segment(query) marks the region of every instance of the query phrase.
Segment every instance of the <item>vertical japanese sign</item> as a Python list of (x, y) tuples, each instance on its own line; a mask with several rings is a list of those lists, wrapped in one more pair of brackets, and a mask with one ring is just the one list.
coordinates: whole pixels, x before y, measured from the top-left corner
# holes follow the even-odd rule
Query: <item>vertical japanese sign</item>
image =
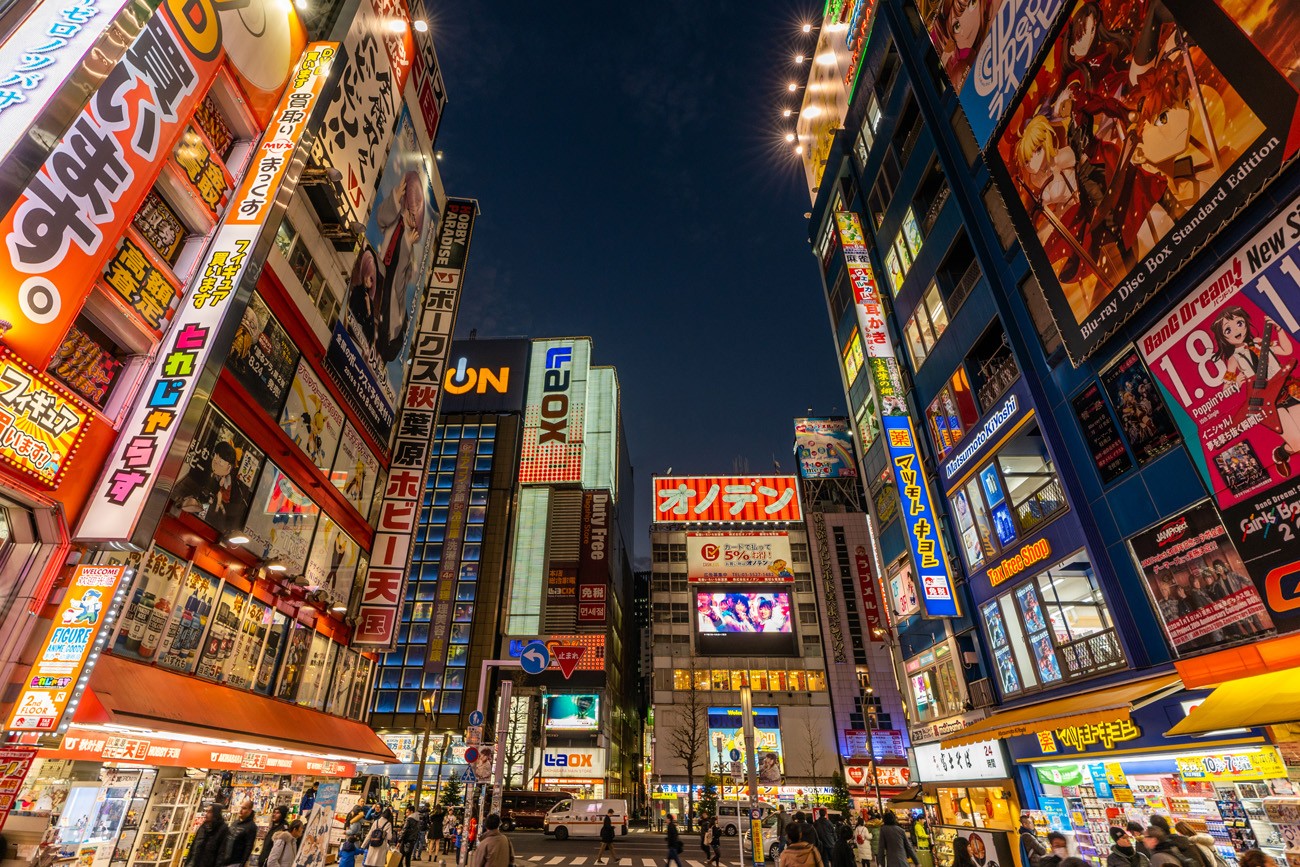
[(375, 188), (395, 129), (410, 68), (414, 46), (405, 0), (361, 0), (341, 49), (339, 86), (329, 104), (328, 119), (312, 147), (316, 162), (340, 171), (344, 205), (343, 224), (363, 223), (374, 206)]
[(1150, 299), (1272, 179), (1300, 145), (1299, 94), (1238, 26), (1293, 14), (1281, 0), (1254, 2), (1127, 0), (1107, 4), (1076, 0), (1036, 69), (1031, 70), (990, 151), (989, 166), (1005, 198), (1018, 235), (1040, 283), (1071, 360), (1078, 365)]
[(854, 553), (854, 569), (859, 587), (864, 622), (867, 628), (867, 640), (883, 640), (884, 634), (882, 628), (886, 625), (882, 622), (879, 599), (876, 589), (876, 580), (872, 573), (869, 553), (864, 545), (856, 545)]
[(75, 569), (64, 597), (57, 610), (40, 652), (21, 686), (22, 690), (6, 729), (13, 732), (54, 732), (73, 698), (91, 654), (102, 646), (99, 640), (107, 613), (112, 607), (126, 567), (79, 565)]
[(167, 155), (172, 151), (221, 60), (219, 26), (213, 18), (209, 34), (175, 24), (166, 5), (152, 17), (121, 60), (115, 65), (0, 224), (0, 281), (12, 288), (0, 296), (0, 318), (13, 325), (4, 337), (9, 348), (42, 369), (68, 329), (132, 215), (136, 212)]
[(585, 439), (587, 386), (590, 349), (590, 341), (583, 339), (537, 341), (533, 344), (526, 398), (520, 471), (520, 483), (581, 483)]
[(886, 416), (883, 420), (885, 441), (900, 498), (903, 525), (922, 590), (922, 597), (927, 617), (960, 617), (960, 609), (955, 596), (955, 589), (932, 504), (932, 499), (910, 419), (906, 416)]
[[(438, 129), (447, 98), (440, 67), (435, 50), (431, 30), (414, 32), (414, 50), (408, 84), (414, 88), (414, 101), (422, 120), (429, 150), (436, 142)], [(429, 21), (429, 16), (426, 10), (424, 0), (412, 0), (410, 5), (411, 19), (415, 21)]]
[(1284, 632), (1300, 627), (1300, 594), (1296, 579), (1300, 572), (1300, 449), (1300, 256), (1300, 199), (1295, 199), (1195, 288), (1168, 315), (1141, 338), (1138, 345), (1191, 454), (1222, 513), (1229, 534), (1266, 603), (1273, 622)]
[(116, 443), (78, 529), (78, 537), (90, 539), (118, 539), (129, 536), (141, 516), (163, 462), (176, 440), (182, 417), (196, 393), (198, 379), (211, 359), (221, 327), (232, 307), (236, 290), (247, 271), (253, 250), (328, 77), (337, 43), (313, 43), (306, 48), (271, 125), (252, 157), (249, 170), (193, 278), (167, 338), (159, 350), (145, 384), (145, 391), (120, 429)]
[(581, 533), (581, 553), (577, 579), (578, 623), (599, 624), (607, 622), (607, 597), (610, 574), (609, 558), (610, 546), (610, 493), (604, 490), (584, 491)]
[(459, 447), (450, 494), (437, 590), (430, 621), (429, 636), (425, 666), (425, 672), (441, 674), (445, 667), (456, 585), (460, 570), (462, 543), (464, 542), (477, 440), (462, 439)]
[(980, 147), (986, 145), (1010, 103), (1064, 4), (1064, 0), (976, 0), (968, 4), (954, 0), (916, 0), (944, 70), (952, 84)]
[(884, 311), (869, 254), (868, 244), (859, 216), (852, 211), (836, 211), (835, 219), (854, 295), (856, 313), (865, 351), (867, 365), (870, 372), (882, 415), (905, 415), (907, 411), (904, 387), (892, 341), (887, 330)]
[(397, 428), (389, 474), (379, 508), (369, 570), (362, 592), (352, 646), (389, 648), (394, 644), (411, 556), (411, 547), (427, 477), (444, 372), (449, 355), (477, 206), (473, 200), (448, 199), (437, 242), (433, 277), (426, 293), (411, 358), (411, 368)]
[(13, 808), (16, 797), (35, 757), (37, 748), (29, 746), (0, 746), (0, 830), (3, 830), (7, 817)]

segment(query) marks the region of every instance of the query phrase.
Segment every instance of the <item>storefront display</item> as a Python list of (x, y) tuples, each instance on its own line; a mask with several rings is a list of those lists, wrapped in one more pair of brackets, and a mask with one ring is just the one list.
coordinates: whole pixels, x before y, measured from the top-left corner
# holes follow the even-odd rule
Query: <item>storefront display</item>
[(994, 863), (1011, 867), (1016, 863), (1010, 856), (1015, 847), (1011, 835), (1015, 832), (1020, 811), (1005, 749), (999, 741), (983, 741), (955, 747), (943, 747), (937, 743), (913, 745), (913, 755), (917, 769), (917, 780), (922, 784), (924, 809), (933, 833), (933, 856), (936, 867), (952, 867), (954, 842), (958, 835), (969, 840), (972, 855), (978, 864)]
[(162, 867), (176, 864), (186, 848), (187, 836), (192, 829), (202, 786), (200, 781), (180, 777), (160, 781), (143, 814), (143, 820), (139, 822), (140, 831), (130, 858), (130, 867)]

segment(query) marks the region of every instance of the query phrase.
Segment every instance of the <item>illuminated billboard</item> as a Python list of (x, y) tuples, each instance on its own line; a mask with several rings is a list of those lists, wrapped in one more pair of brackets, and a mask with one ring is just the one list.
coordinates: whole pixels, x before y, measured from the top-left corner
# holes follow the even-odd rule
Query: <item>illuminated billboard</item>
[(713, 634), (734, 633), (773, 633), (788, 634), (792, 633), (791, 616), (792, 605), (790, 593), (784, 591), (768, 592), (700, 592), (696, 594), (697, 621), (700, 632)]
[(792, 560), (789, 538), (785, 532), (686, 533), (687, 581), (702, 581), (720, 583), (740, 582), (744, 583), (785, 582), (793, 581)]
[(654, 512), (651, 520), (658, 522), (789, 522), (802, 520), (797, 488), (797, 479), (793, 476), (699, 477), (664, 477), (654, 477)]
[(545, 696), (545, 727), (547, 731), (597, 731), (600, 720), (600, 696), (593, 694), (553, 694)]
[(534, 341), (531, 357), (526, 397), (519, 481), (525, 484), (577, 483), (582, 481), (587, 385), (591, 341), (581, 338)]
[(800, 476), (805, 479), (841, 478), (858, 476), (854, 454), (853, 441), (848, 418), (796, 418), (795, 423), (796, 442), (795, 446)]
[[(755, 761), (758, 783), (762, 785), (778, 785), (783, 782), (784, 762), (778, 708), (753, 707), (752, 711), (755, 743)], [(743, 768), (747, 760), (742, 711), (739, 707), (709, 707), (707, 711), (708, 729), (708, 749), (711, 768), (730, 767), (732, 749), (739, 751)]]

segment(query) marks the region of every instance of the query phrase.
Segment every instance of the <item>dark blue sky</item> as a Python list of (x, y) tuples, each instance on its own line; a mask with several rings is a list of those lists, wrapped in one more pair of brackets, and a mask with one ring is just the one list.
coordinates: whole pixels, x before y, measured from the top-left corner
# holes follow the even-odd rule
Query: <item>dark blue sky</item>
[(817, 415), (845, 412), (825, 308), (806, 232), (802, 171), (789, 155), (780, 119), (793, 53), (814, 48), (797, 27), (821, 11), (806, 0), (727, 2), (719, 0), (666, 0), (643, 4), (550, 3), (477, 1), (441, 4), (433, 28), (449, 99), (438, 142), (447, 192), (481, 201), (457, 333), (476, 328), (480, 336), (591, 336), (595, 362), (618, 367), (627, 443), (637, 478), (636, 551), (646, 554), (652, 473), (729, 473), (738, 457), (755, 473), (769, 472), (774, 454), (785, 472), (793, 472), (791, 419), (811, 407)]

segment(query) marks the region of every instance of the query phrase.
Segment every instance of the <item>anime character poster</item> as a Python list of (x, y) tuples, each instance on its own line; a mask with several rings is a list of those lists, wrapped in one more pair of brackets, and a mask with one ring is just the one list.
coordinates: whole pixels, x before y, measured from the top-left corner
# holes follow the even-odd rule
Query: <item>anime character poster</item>
[(253, 292), (232, 341), (226, 363), (227, 368), (260, 406), (273, 418), (278, 418), (281, 406), (300, 355), (298, 349), (269, 309), (260, 294)]
[(1143, 334), (1138, 345), (1175, 422), (1218, 505), (1222, 508), (1259, 497), (1300, 472), (1300, 273), (1291, 254), (1300, 241), (1300, 202), (1297, 198), (1184, 297), (1167, 318)]
[(171, 493), (171, 509), (192, 515), (224, 535), (242, 527), (252, 499), (252, 488), (265, 455), (225, 416), (210, 407), (202, 419), (186, 454), (181, 473)]
[(1256, 639), (1273, 630), (1273, 621), (1213, 503), (1203, 502), (1131, 538), (1129, 543), (1174, 653), (1181, 655)]
[(280, 427), (322, 472), (329, 472), (334, 460), (340, 437), (345, 421), (343, 412), (305, 359), (299, 365), (288, 392), (279, 420)]
[(1298, 93), (1259, 53), (1226, 11), (1210, 0), (1165, 3), (1158, 0), (1076, 0), (1007, 118), (990, 162), (1073, 363), (1081, 362), (1148, 300), (1273, 177), (1297, 146), (1291, 137)]
[(374, 206), (366, 223), (365, 238), (349, 275), (345, 309), (331, 340), (326, 362), (342, 388), (372, 426), (372, 432), (385, 438), (390, 434), (411, 348), (412, 325), (416, 316), (416, 307), (432, 266), (434, 242), (439, 214), (425, 156), (421, 151), (410, 112), (404, 108), (399, 118), (393, 146), (377, 186)]
[(917, 0), (917, 4), (943, 68), (954, 88), (981, 149), (987, 144), (1065, 3), (1065, 0)]
[(253, 497), (253, 506), (247, 518), (245, 530), (250, 539), (247, 547), (262, 559), (279, 561), (286, 569), (286, 575), (294, 577), (303, 573), (308, 554), (309, 544), (321, 510), (307, 493), (300, 488), (274, 463), (267, 461)]
[(361, 435), (351, 423), (347, 423), (343, 431), (331, 471), (331, 480), (341, 491), (346, 499), (354, 505), (361, 514), (369, 520), (369, 507), (376, 488), (376, 481), (380, 473), (378, 460), (370, 450)]
[(1139, 465), (1143, 466), (1180, 442), (1180, 436), (1152, 378), (1135, 351), (1131, 347), (1101, 373), (1101, 380), (1119, 419), (1120, 427)]
[(322, 514), (312, 545), (305, 572), (308, 586), (320, 588), (332, 604), (348, 606), (354, 585), (361, 551), (357, 543), (348, 536), (328, 515)]

